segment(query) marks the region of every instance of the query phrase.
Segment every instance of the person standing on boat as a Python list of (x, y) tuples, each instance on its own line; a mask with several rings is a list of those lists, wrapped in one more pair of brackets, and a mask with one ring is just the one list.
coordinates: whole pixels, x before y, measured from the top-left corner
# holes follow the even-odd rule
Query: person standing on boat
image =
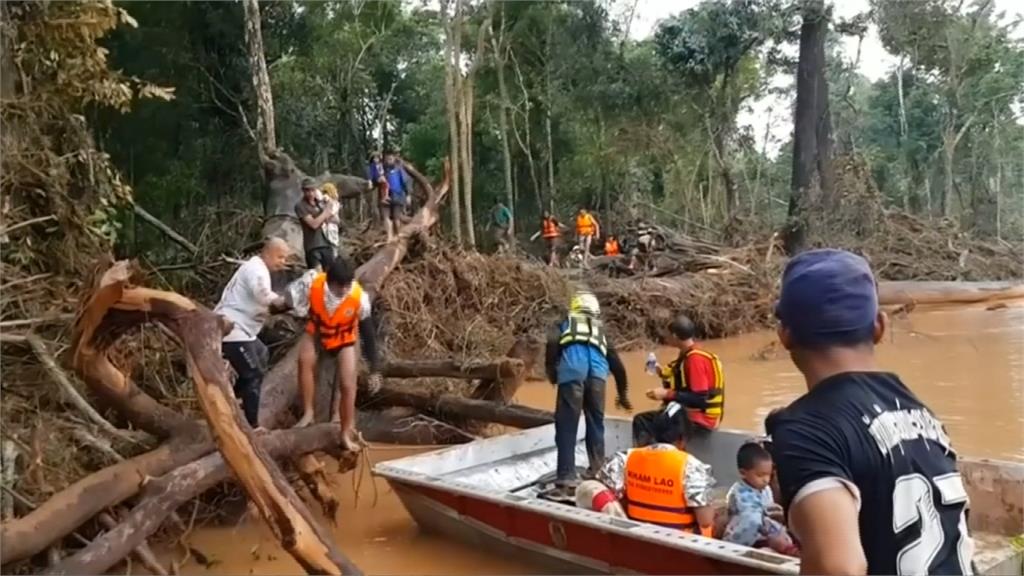
[(710, 466), (686, 451), (688, 441), (695, 427), (682, 405), (671, 401), (664, 410), (659, 411), (653, 425), (654, 435), (652, 444), (615, 454), (599, 472), (597, 479), (616, 493), (622, 501), (627, 515), (631, 519), (712, 537), (714, 520), (713, 489), (715, 482)]
[(889, 319), (879, 308), (876, 283), (867, 261), (857, 255), (841, 250), (814, 250), (797, 255), (785, 267), (777, 310), (779, 339), (806, 380), (808, 392), (765, 421), (777, 467), (783, 505), (787, 510), (790, 529), (802, 544), (801, 574), (972, 574), (973, 544), (967, 529), (968, 498), (945, 427), (896, 375), (879, 370), (873, 348), (885, 335)]
[[(669, 324), (667, 344), (679, 350), (678, 357), (666, 366), (655, 364), (654, 371), (662, 381), (662, 387), (648, 390), (646, 394), (649, 399), (660, 400), (664, 403), (674, 401), (684, 406), (694, 424), (696, 433), (706, 433), (717, 429), (724, 415), (724, 374), (720, 360), (716, 355), (699, 347), (696, 341), (696, 326), (688, 316), (680, 314)], [(645, 443), (644, 438), (651, 436), (651, 428), (660, 411), (649, 411), (637, 415), (633, 421), (634, 440), (641, 445)]]
[(586, 420), (586, 435), (585, 442), (589, 461), (588, 476), (593, 477), (605, 462), (604, 415), (606, 380), (610, 372), (615, 377), (617, 390), (616, 405), (626, 410), (633, 409), (627, 397), (628, 384), (625, 368), (615, 349), (608, 341), (600, 315), (600, 306), (596, 296), (589, 292), (579, 291), (572, 297), (566, 319), (560, 323), (549, 339), (546, 348), (546, 372), (551, 382), (557, 384), (557, 396), (555, 414), (555, 441), (557, 449), (557, 466), (555, 488), (548, 496), (553, 499), (568, 500), (578, 481), (575, 463), (575, 453), (578, 424), (582, 412)]

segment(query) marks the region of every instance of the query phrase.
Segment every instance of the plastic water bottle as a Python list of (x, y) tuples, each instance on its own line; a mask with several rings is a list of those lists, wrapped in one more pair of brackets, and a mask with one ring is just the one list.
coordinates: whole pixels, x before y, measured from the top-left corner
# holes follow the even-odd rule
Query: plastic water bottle
[(656, 356), (654, 352), (650, 352), (647, 357), (645, 366), (645, 370), (648, 374), (655, 375), (657, 368), (657, 360)]

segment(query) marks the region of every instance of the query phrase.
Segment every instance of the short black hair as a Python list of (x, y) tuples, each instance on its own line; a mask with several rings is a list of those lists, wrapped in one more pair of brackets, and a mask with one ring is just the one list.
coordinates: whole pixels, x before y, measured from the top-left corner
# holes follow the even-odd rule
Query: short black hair
[(337, 257), (328, 265), (326, 273), (328, 282), (337, 285), (346, 285), (351, 283), (354, 279), (354, 272), (352, 266), (345, 258)]
[(673, 319), (669, 326), (670, 333), (681, 340), (685, 340), (693, 338), (696, 336), (696, 327), (693, 321), (687, 316), (683, 314), (680, 314)]
[(692, 431), (692, 423), (685, 409), (680, 405), (673, 402), (663, 409), (654, 422), (654, 431), (655, 441), (659, 443), (675, 444), (680, 441), (685, 441), (690, 438)]
[(772, 461), (771, 453), (758, 442), (747, 442), (741, 446), (737, 453), (737, 467), (741, 470), (751, 470), (757, 463), (765, 461)]

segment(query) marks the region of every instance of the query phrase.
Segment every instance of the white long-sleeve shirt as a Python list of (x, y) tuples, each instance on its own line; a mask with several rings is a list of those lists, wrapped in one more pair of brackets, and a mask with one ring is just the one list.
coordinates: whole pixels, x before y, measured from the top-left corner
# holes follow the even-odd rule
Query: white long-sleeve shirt
[(221, 298), (213, 311), (222, 315), (234, 323), (233, 330), (222, 339), (226, 342), (249, 341), (256, 339), (269, 315), (269, 306), (278, 296), (272, 291), (270, 272), (262, 258), (258, 255), (251, 258), (238, 268), (223, 290)]

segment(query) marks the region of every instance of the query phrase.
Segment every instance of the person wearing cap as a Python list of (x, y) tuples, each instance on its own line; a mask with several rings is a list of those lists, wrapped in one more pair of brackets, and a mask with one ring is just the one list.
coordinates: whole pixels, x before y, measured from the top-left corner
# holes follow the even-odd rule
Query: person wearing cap
[(588, 476), (593, 477), (605, 461), (604, 426), (604, 413), (606, 381), (610, 372), (616, 378), (616, 406), (628, 410), (633, 409), (627, 397), (628, 385), (625, 368), (616, 351), (609, 341), (600, 317), (600, 306), (596, 296), (589, 292), (579, 291), (572, 297), (567, 316), (550, 335), (546, 347), (546, 372), (551, 382), (557, 385), (555, 416), (555, 440), (557, 451), (555, 488), (545, 495), (551, 499), (571, 501), (571, 492), (578, 483), (575, 461), (576, 440), (581, 411), (587, 421), (585, 443), (589, 461)]
[(410, 178), (398, 157), (396, 149), (389, 149), (385, 152), (382, 164), (371, 162), (369, 169), (369, 181), (376, 183), (380, 194), (380, 214), (385, 227), (388, 242), (392, 241), (397, 233), (412, 187)]
[(296, 204), (294, 209), (297, 217), (301, 222), (303, 234), (303, 245), (307, 268), (314, 269), (326, 270), (334, 259), (334, 249), (326, 235), (324, 227), (327, 222), (338, 215), (338, 202), (329, 199), (322, 201), (318, 198), (319, 192), (314, 179), (307, 177), (302, 179), (301, 185), (302, 191), (302, 199)]
[(965, 522), (968, 500), (952, 446), (941, 422), (895, 374), (880, 370), (873, 350), (888, 329), (888, 317), (879, 309), (876, 282), (865, 259), (842, 250), (814, 250), (797, 255), (785, 266), (777, 309), (779, 339), (805, 380), (808, 391), (785, 408), (767, 417), (765, 424), (777, 466), (782, 502), (787, 511), (790, 528), (802, 546), (801, 574), (966, 574), (972, 571), (973, 545)]

